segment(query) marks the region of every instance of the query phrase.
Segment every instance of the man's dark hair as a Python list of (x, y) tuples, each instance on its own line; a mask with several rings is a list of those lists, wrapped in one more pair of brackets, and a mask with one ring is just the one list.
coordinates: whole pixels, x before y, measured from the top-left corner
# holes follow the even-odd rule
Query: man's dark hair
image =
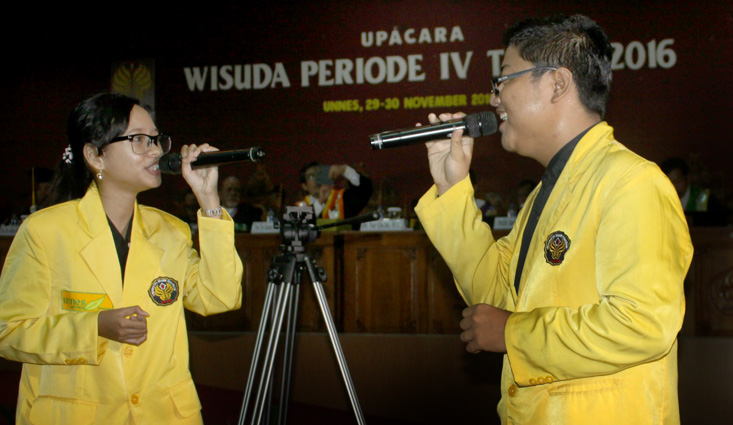
[[(516, 47), (521, 57), (539, 67), (568, 68), (573, 74), (581, 102), (589, 111), (599, 114), (602, 119), (605, 115), (612, 78), (611, 64), (612, 48), (605, 33), (597, 23), (584, 15), (556, 16), (544, 18), (532, 18), (519, 22), (505, 32), (503, 42), (506, 47)], [(535, 71), (535, 77), (539, 77), (544, 71)]]
[(304, 183), (306, 182), (306, 178), (305, 174), (307, 170), (313, 167), (316, 167), (320, 165), (318, 161), (313, 161), (303, 165), (299, 171), (299, 181), (300, 183)]

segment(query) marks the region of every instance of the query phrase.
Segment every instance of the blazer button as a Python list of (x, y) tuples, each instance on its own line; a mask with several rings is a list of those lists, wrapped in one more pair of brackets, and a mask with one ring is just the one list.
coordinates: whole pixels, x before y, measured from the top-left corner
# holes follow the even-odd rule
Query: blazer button
[(529, 381), (530, 385), (537, 385), (538, 381), (533, 378), (532, 377)]
[(546, 379), (541, 377), (539, 378), (537, 379), (539, 380), (537, 380), (539, 384), (543, 384), (547, 381), (544, 380)]
[(555, 381), (554, 377), (550, 376), (547, 376), (545, 379), (546, 383), (548, 383), (549, 384), (554, 382)]
[(135, 395), (132, 395), (130, 400), (132, 404), (137, 405), (139, 401), (139, 397), (136, 393)]
[(510, 397), (514, 397), (517, 393), (518, 389), (516, 385), (512, 384), (508, 389), (508, 394)]

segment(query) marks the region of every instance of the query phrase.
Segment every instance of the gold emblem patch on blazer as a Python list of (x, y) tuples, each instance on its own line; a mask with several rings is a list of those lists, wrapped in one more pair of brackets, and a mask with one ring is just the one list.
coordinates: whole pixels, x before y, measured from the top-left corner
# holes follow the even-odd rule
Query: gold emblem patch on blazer
[(153, 281), (148, 293), (154, 303), (160, 306), (166, 306), (172, 304), (178, 299), (179, 293), (179, 286), (177, 280), (167, 277), (158, 277)]
[(561, 264), (564, 260), (565, 255), (569, 249), (571, 240), (563, 231), (556, 231), (549, 235), (545, 243), (545, 260), (551, 265), (556, 266)]

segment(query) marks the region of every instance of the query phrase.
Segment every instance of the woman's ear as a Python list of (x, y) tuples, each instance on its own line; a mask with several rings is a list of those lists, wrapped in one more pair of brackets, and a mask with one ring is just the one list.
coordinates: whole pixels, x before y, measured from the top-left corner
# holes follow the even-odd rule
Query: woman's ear
[(97, 147), (90, 143), (86, 143), (83, 148), (83, 154), (85, 159), (87, 163), (93, 170), (93, 175), (104, 169), (104, 161)]

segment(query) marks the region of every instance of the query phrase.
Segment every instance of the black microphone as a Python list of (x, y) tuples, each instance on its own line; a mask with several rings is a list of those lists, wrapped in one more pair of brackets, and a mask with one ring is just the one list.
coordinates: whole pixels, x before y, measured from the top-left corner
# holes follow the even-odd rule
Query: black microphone
[(485, 136), (493, 134), (497, 131), (498, 127), (496, 117), (494, 113), (489, 111), (482, 112), (468, 115), (461, 119), (446, 121), (434, 124), (383, 132), (369, 136), (372, 150), (402, 146), (417, 143), (423, 143), (436, 140), (450, 138), (452, 132), (458, 129), (463, 129), (467, 136), (474, 137)]
[[(195, 161), (191, 162), (192, 168), (215, 165), (221, 165), (231, 163), (248, 161), (253, 162), (260, 162), (265, 156), (265, 152), (259, 147), (254, 147), (247, 149), (227, 151), (204, 152), (199, 155)], [(182, 158), (180, 152), (170, 152), (160, 157), (159, 168), (162, 173), (171, 174), (180, 174), (181, 170)]]

